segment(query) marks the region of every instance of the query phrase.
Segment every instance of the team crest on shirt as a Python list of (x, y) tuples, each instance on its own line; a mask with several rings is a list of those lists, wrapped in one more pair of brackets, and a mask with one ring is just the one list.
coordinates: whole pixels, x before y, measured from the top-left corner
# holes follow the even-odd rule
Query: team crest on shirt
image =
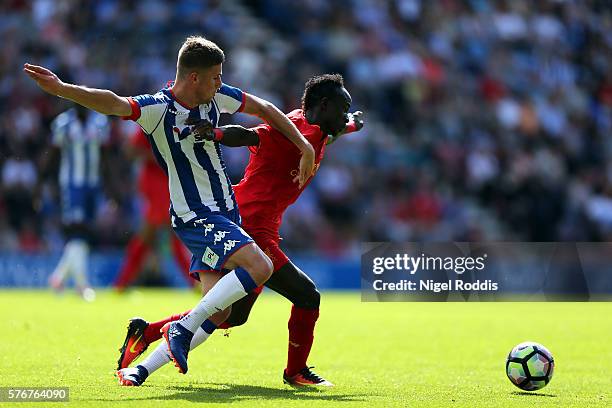
[[(320, 163), (315, 163), (312, 174), (313, 174), (313, 176), (317, 173), (320, 167)], [(297, 169), (291, 170), (289, 174), (290, 174), (291, 177), (296, 177), (299, 173), (299, 168)]]
[(174, 125), (173, 130), (174, 139), (177, 143), (190, 137), (190, 139), (194, 144), (198, 144), (204, 143), (207, 141), (204, 136), (193, 132), (191, 127), (189, 126), (182, 129)]
[(210, 247), (206, 247), (206, 249), (202, 258), (202, 260), (204, 263), (212, 268), (215, 268), (217, 264), (219, 259), (219, 255), (216, 254)]
[(192, 132), (191, 127), (187, 126), (182, 129), (180, 129), (176, 126), (173, 127), (173, 131), (174, 137), (176, 142), (179, 142), (187, 138)]

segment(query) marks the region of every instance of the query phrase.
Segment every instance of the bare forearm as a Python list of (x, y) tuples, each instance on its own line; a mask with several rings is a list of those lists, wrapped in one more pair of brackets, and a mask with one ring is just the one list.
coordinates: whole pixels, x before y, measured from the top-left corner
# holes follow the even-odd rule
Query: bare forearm
[(248, 129), (238, 125), (229, 125), (227, 126), (223, 126), (217, 129), (223, 132), (222, 138), (220, 141), (221, 144), (231, 147), (248, 146), (254, 146), (259, 144), (259, 136), (254, 130)]
[(346, 134), (358, 131), (363, 128), (364, 124), (363, 112), (357, 111), (357, 112), (348, 114), (348, 122), (345, 127), (343, 131), (335, 135), (329, 135), (328, 139), (326, 144), (331, 144), (338, 140), (338, 138)]
[(63, 82), (57, 75), (50, 70), (41, 66), (25, 63), (22, 70), (32, 79), (33, 79), (42, 90), (52, 95), (59, 96), (70, 100), (85, 107), (107, 115), (127, 116), (131, 114), (131, 106), (127, 99), (118, 96), (114, 93), (108, 90), (94, 89)]
[(280, 132), (298, 147), (302, 152), (311, 146), (307, 139), (301, 134), (297, 128), (277, 107), (272, 104), (266, 104), (262, 112), (261, 117), (274, 128)]
[(250, 114), (260, 117), (274, 128), (280, 132), (297, 146), (302, 153), (315, 155), (311, 145), (307, 140), (299, 131), (295, 125), (273, 104), (265, 100), (246, 93), (246, 102), (244, 112)]
[(131, 108), (129, 103), (126, 98), (118, 96), (113, 92), (109, 90), (98, 89), (77, 85), (64, 83), (58, 92), (58, 96), (68, 99), (85, 107), (106, 115), (127, 116), (131, 114)]

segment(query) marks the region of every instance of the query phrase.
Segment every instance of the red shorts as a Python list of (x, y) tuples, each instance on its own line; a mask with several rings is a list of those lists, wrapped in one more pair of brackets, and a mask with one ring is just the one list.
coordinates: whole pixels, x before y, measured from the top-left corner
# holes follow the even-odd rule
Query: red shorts
[[(254, 239), (256, 243), (270, 259), (273, 265), (273, 272), (275, 272), (289, 262), (289, 259), (279, 246), (280, 238), (277, 231), (274, 235), (268, 231), (263, 231), (260, 229), (253, 229), (252, 227), (250, 232), (248, 227), (244, 226), (243, 229)], [(258, 294), (262, 292), (264, 286), (261, 286), (252, 291)]]
[(281, 249), (279, 245), (280, 238), (277, 236), (276, 238), (268, 234), (256, 233), (251, 233), (248, 229), (244, 228), (247, 233), (253, 238), (256, 243), (269, 258), (272, 262), (273, 266), (273, 271), (275, 272), (289, 262), (289, 259), (286, 255)]
[(242, 228), (248, 233), (267, 256), (269, 257), (273, 264), (273, 270), (276, 271), (286, 264), (289, 260), (285, 253), (281, 250), (279, 245), (280, 241), (279, 231), (281, 220), (281, 215), (277, 215), (269, 214), (264, 217), (253, 214), (247, 214), (242, 217)]

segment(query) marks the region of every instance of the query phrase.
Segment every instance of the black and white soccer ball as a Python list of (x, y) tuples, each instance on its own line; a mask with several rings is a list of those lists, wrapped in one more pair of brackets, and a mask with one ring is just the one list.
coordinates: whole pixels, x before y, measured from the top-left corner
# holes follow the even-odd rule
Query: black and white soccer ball
[(554, 369), (554, 360), (549, 350), (541, 344), (533, 342), (523, 342), (512, 349), (507, 357), (506, 366), (506, 373), (511, 382), (516, 386), (523, 390), (530, 391), (538, 390), (546, 386), (550, 381), (553, 375)]

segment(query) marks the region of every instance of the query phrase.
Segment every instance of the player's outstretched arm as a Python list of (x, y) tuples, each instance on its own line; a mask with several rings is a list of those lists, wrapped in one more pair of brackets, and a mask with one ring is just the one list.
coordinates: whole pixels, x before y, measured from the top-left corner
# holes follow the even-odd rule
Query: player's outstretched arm
[(338, 140), (339, 137), (348, 133), (359, 131), (364, 125), (363, 112), (357, 111), (349, 114), (349, 120), (344, 130), (337, 134), (338, 135), (333, 135), (328, 138), (327, 145), (331, 144)]
[(41, 89), (50, 94), (70, 100), (85, 107), (106, 115), (128, 116), (133, 112), (127, 98), (121, 97), (109, 90), (95, 89), (83, 86), (66, 83), (60, 80), (55, 73), (48, 69), (43, 67), (26, 63), (23, 68), (24, 72), (34, 80)]
[(300, 187), (304, 185), (308, 179), (312, 176), (314, 168), (314, 151), (313, 147), (286, 115), (273, 104), (265, 100), (246, 93), (246, 98), (243, 112), (260, 117), (274, 128), (279, 131), (295, 144), (302, 153), (300, 161), (299, 173), (293, 181), (298, 182)]

